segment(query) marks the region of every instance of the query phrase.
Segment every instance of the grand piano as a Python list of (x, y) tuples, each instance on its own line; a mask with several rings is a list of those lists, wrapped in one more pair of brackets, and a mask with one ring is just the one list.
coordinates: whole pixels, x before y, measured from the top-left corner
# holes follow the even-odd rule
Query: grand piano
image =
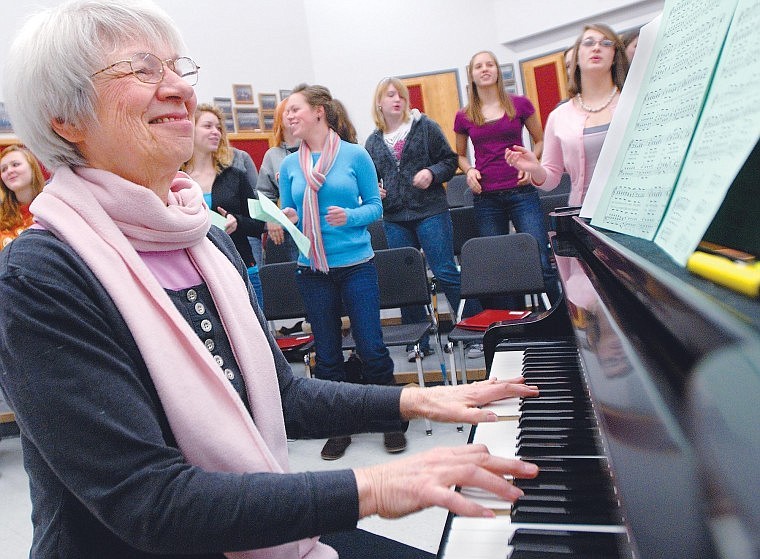
[(495, 519), (468, 519), (449, 514), (439, 550), (439, 559), (593, 557), (693, 559), (760, 558), (760, 302), (699, 279), (672, 262), (653, 242), (595, 229), (572, 208), (555, 210), (551, 242), (564, 293), (562, 299), (546, 312), (518, 323), (494, 324), (485, 334), (486, 369), (491, 377), (508, 377), (520, 372), (541, 387), (543, 402), (520, 403), (511, 411), (498, 411), (505, 421), (473, 428), (470, 440), (486, 442), (494, 453), (521, 456), (542, 465), (543, 482), (524, 484), (525, 497), (512, 506), (494, 503)]

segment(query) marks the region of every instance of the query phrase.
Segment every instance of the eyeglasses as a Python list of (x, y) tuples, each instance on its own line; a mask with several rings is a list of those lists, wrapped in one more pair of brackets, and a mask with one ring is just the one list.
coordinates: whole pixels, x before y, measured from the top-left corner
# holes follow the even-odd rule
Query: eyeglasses
[(164, 76), (164, 65), (183, 79), (190, 85), (193, 86), (197, 83), (199, 66), (191, 59), (187, 57), (180, 57), (175, 59), (163, 60), (152, 54), (148, 53), (137, 53), (130, 59), (116, 62), (92, 74), (91, 78), (110, 69), (119, 64), (128, 63), (132, 74), (140, 81), (144, 83), (157, 84), (163, 80)]
[(590, 37), (586, 38), (580, 44), (585, 47), (593, 47), (598, 44), (603, 47), (613, 47), (615, 43), (609, 39), (604, 39), (596, 40)]

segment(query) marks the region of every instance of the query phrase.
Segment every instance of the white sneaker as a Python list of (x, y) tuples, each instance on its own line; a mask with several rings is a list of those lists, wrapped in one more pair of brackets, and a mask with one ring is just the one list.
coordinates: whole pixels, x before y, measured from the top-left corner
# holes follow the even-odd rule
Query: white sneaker
[(472, 344), (468, 349), (465, 356), (469, 359), (475, 359), (482, 358), (484, 355), (483, 344)]

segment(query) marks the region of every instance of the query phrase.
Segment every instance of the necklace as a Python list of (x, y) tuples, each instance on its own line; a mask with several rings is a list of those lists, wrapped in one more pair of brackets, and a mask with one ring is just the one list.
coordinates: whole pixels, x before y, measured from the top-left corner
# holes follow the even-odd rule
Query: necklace
[(607, 99), (604, 104), (598, 107), (594, 108), (587, 106), (584, 102), (581, 94), (579, 92), (577, 95), (580, 107), (587, 112), (592, 113), (596, 113), (601, 111), (608, 107), (611, 102), (618, 91), (617, 86), (614, 86), (611, 93)]

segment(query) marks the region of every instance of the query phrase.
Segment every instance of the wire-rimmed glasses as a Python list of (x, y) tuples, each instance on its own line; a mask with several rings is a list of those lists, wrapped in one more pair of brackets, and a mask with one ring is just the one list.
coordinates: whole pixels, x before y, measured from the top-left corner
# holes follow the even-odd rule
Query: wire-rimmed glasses
[(165, 70), (164, 65), (186, 81), (189, 85), (193, 86), (197, 83), (199, 66), (191, 59), (187, 57), (181, 57), (174, 59), (162, 60), (158, 57), (150, 53), (136, 53), (131, 59), (118, 61), (92, 74), (91, 78), (118, 65), (125, 63), (129, 64), (131, 72), (138, 80), (144, 83), (157, 84), (163, 80)]
[(580, 44), (585, 47), (593, 47), (598, 44), (603, 47), (612, 47), (616, 44), (612, 40), (605, 38), (597, 40), (588, 36), (587, 38), (583, 39)]

